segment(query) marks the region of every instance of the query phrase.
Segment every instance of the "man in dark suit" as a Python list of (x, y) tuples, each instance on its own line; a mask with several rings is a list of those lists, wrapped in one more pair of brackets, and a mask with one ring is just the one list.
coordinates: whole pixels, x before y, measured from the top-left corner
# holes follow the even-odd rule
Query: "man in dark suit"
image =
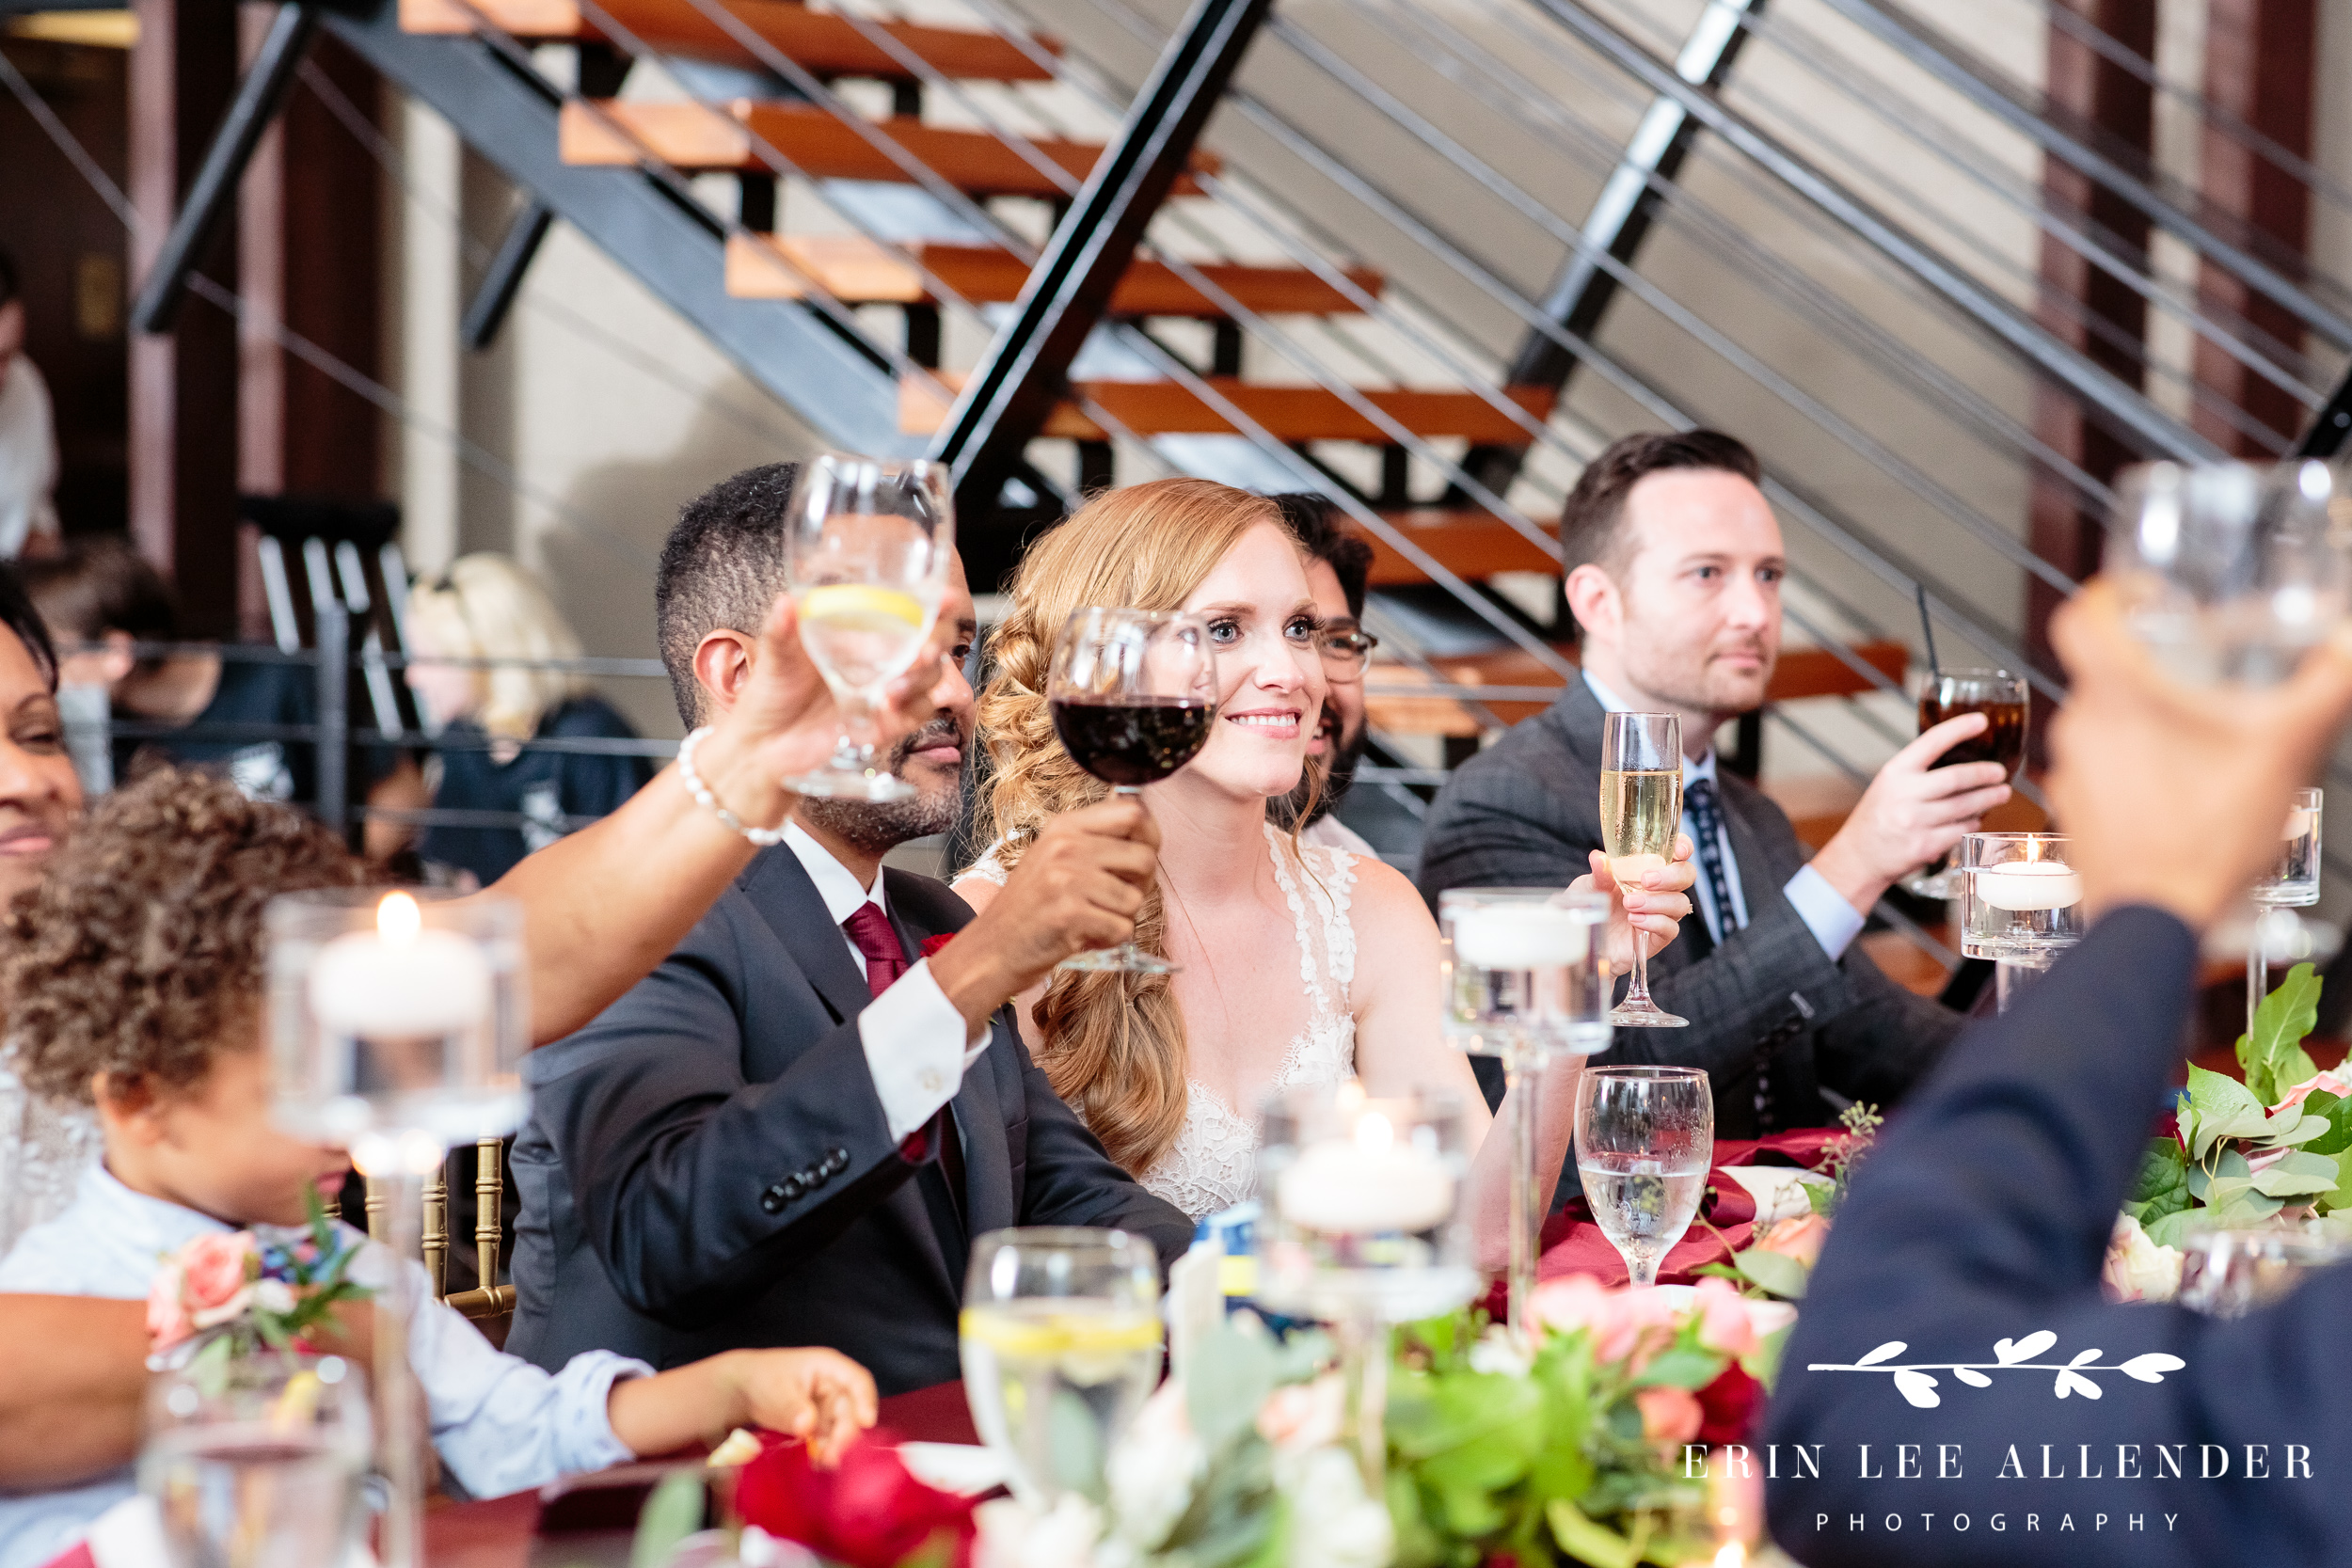
[(2132, 1194), (2154, 1108), (2169, 1100), (2195, 1011), (2200, 934), (2276, 861), (2291, 787), (2320, 774), (2352, 698), (2352, 655), (2339, 633), (2280, 688), (2185, 690), (2167, 681), (2128, 633), (2112, 589), (2095, 581), (2052, 623), (2072, 691), (2051, 732), (2050, 793), (2094, 923), (2089, 936), (2000, 1017), (1972, 1027), (1857, 1171), (1782, 1357), (1758, 1464), (1777, 1544), (1816, 1568), (1983, 1564), (2003, 1568), (2258, 1564), (2265, 1568), (2352, 1562), (2342, 1497), (2352, 1465), (2352, 1387), (2343, 1376), (2343, 1325), (2352, 1313), (2352, 1268), (2315, 1270), (2287, 1297), (2230, 1321), (2173, 1306), (2106, 1304), (2099, 1279), (2120, 1205)]
[(1688, 1028), (1620, 1028), (1606, 1060), (1705, 1067), (1714, 1082), (1718, 1134), (1733, 1136), (1830, 1120), (1838, 1100), (1891, 1104), (1961, 1027), (1958, 1016), (1893, 984), (1853, 942), (1869, 911), (1895, 879), (1942, 854), (2009, 792), (1998, 764), (1931, 767), (1945, 750), (1986, 724), (1978, 714), (1944, 722), (1898, 752), (1877, 776), (1836, 836), (1809, 863), (1786, 814), (1746, 782), (1718, 769), (1712, 738), (1720, 724), (1761, 705), (1780, 646), (1783, 544), (1752, 452), (1727, 435), (1697, 431), (1622, 438), (1588, 464), (1563, 514), (1567, 600), (1582, 631), (1582, 673), (1554, 704), (1457, 768), (1430, 813), (1417, 882), (1432, 904), (1447, 887), (1564, 884), (1593, 868), (1603, 843), (1597, 798), (1603, 716), (1610, 709), (1678, 714), (1684, 747), (1685, 832), (1694, 842), (1700, 922), (1650, 962), (1650, 988), (1661, 1008), (1689, 1020)]
[[(803, 800), (786, 843), (765, 849), (672, 957), (593, 1024), (528, 1059), (533, 1113), (513, 1154), (520, 1204), (513, 1271), (519, 1303), (507, 1349), (550, 1367), (589, 1347), (615, 1349), (667, 1367), (738, 1346), (827, 1344), (863, 1360), (886, 1394), (958, 1377), (957, 1319), (972, 1238), (1015, 1224), (1113, 1227), (1145, 1235), (1168, 1263), (1189, 1244), (1191, 1223), (1115, 1166), (1028, 1057), (1004, 1003), (1073, 952), (1123, 941), (1151, 876), (1157, 835), (1140, 808), (1112, 800), (1054, 823), (980, 920), (938, 880), (880, 866), (889, 847), (950, 827), (973, 728), (973, 692), (956, 669), (935, 694), (942, 715), (894, 749), (892, 769), (919, 792), (907, 803)], [(658, 598), (661, 646), (690, 725), (728, 705), (756, 656), (755, 611), (782, 586), (776, 528), (793, 480), (789, 465), (742, 473), (688, 506), (663, 554)], [(959, 667), (977, 632), (960, 568), (941, 617)]]

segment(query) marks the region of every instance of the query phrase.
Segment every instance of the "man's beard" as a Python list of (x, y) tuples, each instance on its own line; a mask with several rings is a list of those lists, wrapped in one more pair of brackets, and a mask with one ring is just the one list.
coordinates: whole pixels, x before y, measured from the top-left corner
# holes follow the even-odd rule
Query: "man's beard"
[[(961, 780), (960, 776), (935, 788), (917, 784), (920, 793), (913, 799), (880, 802), (804, 796), (798, 803), (797, 816), (863, 852), (881, 853), (913, 840), (951, 832), (961, 816), (962, 799)], [(902, 739), (889, 753), (886, 771), (903, 779), (905, 765), (917, 751), (942, 744), (954, 744), (968, 755), (968, 743), (953, 721), (942, 719)]]
[[(1333, 715), (1326, 757), (1319, 761), (1310, 757), (1299, 784), (1277, 803), (1276, 815), (1279, 824), (1305, 830), (1330, 814), (1349, 789), (1368, 739), (1369, 724), (1359, 730), (1352, 742), (1343, 744), (1338, 720)], [(1314, 797), (1310, 810), (1311, 791)]]

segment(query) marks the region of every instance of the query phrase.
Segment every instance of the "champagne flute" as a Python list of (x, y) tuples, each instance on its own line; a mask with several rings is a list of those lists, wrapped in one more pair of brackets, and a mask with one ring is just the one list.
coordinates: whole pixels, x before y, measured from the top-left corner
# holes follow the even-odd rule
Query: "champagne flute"
[(1711, 1085), (1705, 1069), (1646, 1066), (1586, 1068), (1578, 1088), (1574, 1132), (1580, 1180), (1597, 1225), (1626, 1262), (1632, 1286), (1655, 1286), (1661, 1261), (1684, 1234), (1698, 1209), (1711, 1164), (1713, 1127)]
[[(1112, 785), (1115, 795), (1139, 796), (1143, 785), (1170, 777), (1199, 753), (1210, 736), (1217, 706), (1216, 662), (1205, 622), (1188, 614), (1122, 608), (1083, 607), (1072, 613), (1057, 640), (1049, 668), (1047, 694), (1057, 736), (1078, 768)], [(1060, 969), (1169, 974), (1176, 967), (1129, 942), (1115, 949), (1074, 955)]]
[[(1979, 736), (1955, 743), (1938, 758), (1937, 768), (1989, 761), (2001, 764), (2013, 781), (2026, 747), (2029, 692), (2025, 678), (1996, 669), (1960, 669), (1932, 672), (1921, 689), (1918, 705), (1918, 732), (1924, 734), (1944, 721), (1973, 712), (1984, 714), (1989, 727)], [(1960, 877), (1950, 850), (1937, 863), (1903, 879), (1902, 887), (1916, 896), (1948, 900), (1957, 895)]]
[[(1603, 845), (1619, 885), (1637, 885), (1644, 872), (1663, 866), (1672, 853), (1681, 816), (1682, 783), (1679, 721), (1677, 715), (1610, 712), (1605, 718), (1599, 796)], [(1623, 1002), (1608, 1017), (1617, 1026), (1682, 1027), (1689, 1022), (1655, 1006), (1646, 984), (1646, 942), (1638, 930), (1634, 933), (1632, 979)]]
[(918, 793), (878, 761), (876, 708), (888, 683), (913, 666), (932, 633), (953, 560), (954, 521), (951, 474), (946, 466), (925, 461), (887, 462), (828, 453), (812, 465), (793, 496), (785, 522), (787, 580), (799, 612), (799, 638), (831, 690), (844, 719), (841, 741), (823, 768), (785, 781), (805, 796), (886, 801), (913, 800)]
[(978, 1433), (1007, 1464), (1011, 1488), (1024, 1502), (1042, 1513), (1067, 1493), (1103, 1502), (1104, 1459), (1159, 1380), (1162, 1363), (1158, 1258), (1147, 1241), (1121, 1231), (1075, 1227), (1028, 1227), (993, 1231), (979, 1238), (972, 1253), (959, 1330), (964, 1386)]
[(2251, 1037), (2256, 1010), (2266, 990), (2273, 920), (2288, 925), (2290, 937), (2296, 917), (2279, 911), (2317, 903), (2319, 895), (2324, 791), (2311, 786), (2292, 792), (2288, 816), (2281, 832), (2280, 855), (2267, 875), (2249, 892), (2257, 912), (2250, 927), (2248, 975), (2248, 1035)]

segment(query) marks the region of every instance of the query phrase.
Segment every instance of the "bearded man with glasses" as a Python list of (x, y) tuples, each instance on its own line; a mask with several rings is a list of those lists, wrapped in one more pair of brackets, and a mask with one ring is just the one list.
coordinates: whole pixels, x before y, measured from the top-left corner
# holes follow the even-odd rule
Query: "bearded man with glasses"
[(1363, 676), (1378, 640), (1360, 627), (1373, 553), (1369, 546), (1336, 516), (1328, 499), (1308, 492), (1271, 497), (1307, 552), (1307, 578), (1320, 621), (1317, 641), (1325, 664), (1327, 693), (1318, 726), (1309, 744), (1309, 769), (1295, 791), (1273, 808), (1279, 820), (1298, 820), (1302, 842), (1372, 855), (1377, 851), (1332, 814), (1351, 784), (1369, 733)]

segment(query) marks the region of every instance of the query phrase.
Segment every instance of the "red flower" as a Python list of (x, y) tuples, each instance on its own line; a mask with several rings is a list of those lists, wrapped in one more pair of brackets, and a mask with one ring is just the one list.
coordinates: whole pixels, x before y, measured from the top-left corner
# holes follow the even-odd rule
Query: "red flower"
[(1708, 1446), (1747, 1441), (1761, 1393), (1761, 1385), (1735, 1362), (1697, 1394), (1704, 1418), (1695, 1441)]
[(920, 957), (925, 959), (934, 956), (952, 941), (956, 933), (949, 932), (923, 938), (920, 944)]
[(744, 1466), (736, 1488), (736, 1507), (743, 1521), (777, 1537), (801, 1543), (819, 1557), (853, 1568), (898, 1568), (921, 1553), (946, 1568), (970, 1568), (975, 1532), (972, 1501), (932, 1489), (914, 1478), (897, 1453), (894, 1437), (876, 1430), (856, 1439), (832, 1469), (818, 1468), (803, 1443), (772, 1442)]

